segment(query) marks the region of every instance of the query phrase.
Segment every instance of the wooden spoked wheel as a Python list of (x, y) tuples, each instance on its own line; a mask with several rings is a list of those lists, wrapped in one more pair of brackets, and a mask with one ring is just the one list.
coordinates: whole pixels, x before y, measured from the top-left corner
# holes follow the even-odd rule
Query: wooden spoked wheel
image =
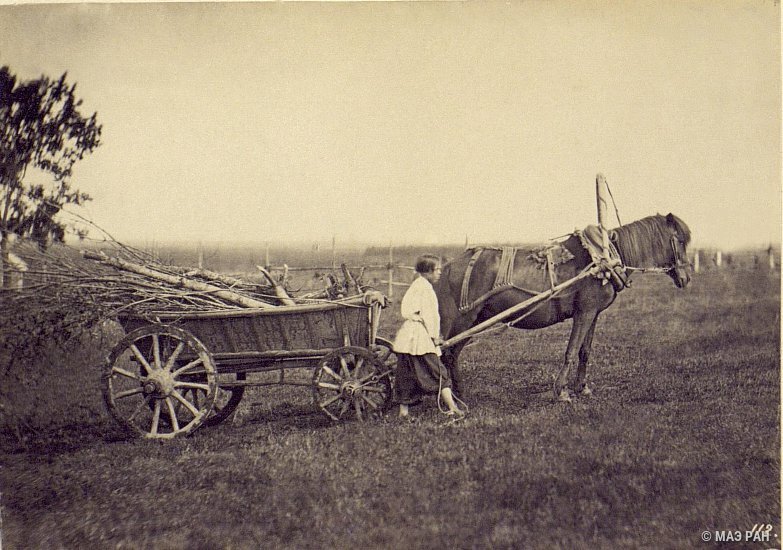
[(204, 422), (204, 426), (214, 426), (226, 420), (237, 408), (243, 396), (245, 390), (245, 386), (231, 386), (232, 382), (237, 381), (241, 382), (246, 380), (246, 373), (240, 372), (235, 374), (229, 373), (218, 373), (218, 388), (216, 400), (212, 410)]
[(391, 399), (391, 386), (388, 371), (372, 351), (364, 348), (350, 346), (336, 349), (322, 358), (315, 370), (313, 382), (314, 399), (317, 407), (333, 420), (355, 418), (360, 421), (379, 416), (387, 409)]
[(393, 349), (393, 345), (390, 341), (376, 336), (375, 342), (371, 349), (375, 355), (377, 360), (384, 366), (384, 373), (388, 373), (388, 377), (392, 388), (392, 396), (396, 395), (395, 382), (396, 384), (397, 356)]
[(178, 328), (159, 325), (149, 325), (131, 332), (113, 349), (108, 359), (104, 376), (104, 400), (111, 415), (122, 424), (134, 432), (153, 439), (168, 439), (190, 433), (206, 421), (213, 409), (218, 392), (216, 368), (213, 359), (204, 345), (191, 334)]
[(385, 366), (384, 372), (388, 371), (393, 381), (393, 377), (397, 367), (397, 357), (393, 349), (393, 343), (383, 338), (377, 337), (372, 349), (379, 362)]
[[(237, 381), (242, 382), (246, 380), (246, 373), (242, 372), (236, 373), (217, 373), (217, 393), (213, 407), (203, 422), (203, 426), (215, 426), (227, 419), (237, 408), (244, 394), (245, 386), (232, 386)], [(183, 391), (190, 401), (201, 402), (206, 399), (206, 391), (200, 387), (192, 387)], [(206, 383), (206, 375), (193, 375), (189, 381), (193, 382)]]

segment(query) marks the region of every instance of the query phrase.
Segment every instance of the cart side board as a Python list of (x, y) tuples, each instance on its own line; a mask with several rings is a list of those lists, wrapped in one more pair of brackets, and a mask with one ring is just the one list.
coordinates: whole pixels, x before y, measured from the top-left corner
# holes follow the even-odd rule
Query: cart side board
[(268, 309), (246, 309), (230, 311), (185, 313), (181, 314), (161, 313), (153, 319), (130, 316), (120, 317), (120, 322), (127, 333), (153, 322), (182, 328), (192, 334), (202, 342), (218, 361), (222, 359), (251, 360), (306, 356), (313, 356), (348, 344), (363, 346), (372, 345), (373, 328), (369, 319), (373, 308), (364, 304), (361, 296), (346, 301), (301, 305)]

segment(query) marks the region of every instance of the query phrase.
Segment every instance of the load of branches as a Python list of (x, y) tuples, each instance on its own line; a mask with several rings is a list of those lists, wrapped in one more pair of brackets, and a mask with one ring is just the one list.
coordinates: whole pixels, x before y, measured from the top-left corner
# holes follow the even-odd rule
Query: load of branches
[(324, 289), (296, 296), (287, 286), (285, 277), (275, 278), (261, 266), (253, 277), (237, 278), (205, 270), (165, 264), (149, 254), (113, 241), (100, 249), (82, 250), (63, 245), (53, 245), (44, 250), (32, 243), (17, 243), (13, 252), (27, 264), (23, 287), (0, 289), (0, 308), (4, 313), (0, 322), (0, 367), (10, 368), (12, 363), (28, 362), (40, 347), (50, 344), (62, 345), (76, 336), (119, 316), (130, 315), (154, 319), (157, 314), (233, 310), (244, 308), (273, 308), (323, 300), (330, 300), (361, 293), (361, 286), (343, 266), (343, 280), (331, 274), (324, 278)]

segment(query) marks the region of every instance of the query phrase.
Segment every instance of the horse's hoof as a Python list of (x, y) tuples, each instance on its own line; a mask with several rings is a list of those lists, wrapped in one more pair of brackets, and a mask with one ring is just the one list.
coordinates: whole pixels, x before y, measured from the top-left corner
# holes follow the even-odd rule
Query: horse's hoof
[(557, 401), (560, 402), (565, 402), (569, 403), (573, 401), (572, 400), (571, 395), (569, 391), (565, 389), (561, 389), (557, 396)]
[(580, 397), (592, 397), (593, 395), (593, 391), (586, 385), (585, 385), (577, 392)]

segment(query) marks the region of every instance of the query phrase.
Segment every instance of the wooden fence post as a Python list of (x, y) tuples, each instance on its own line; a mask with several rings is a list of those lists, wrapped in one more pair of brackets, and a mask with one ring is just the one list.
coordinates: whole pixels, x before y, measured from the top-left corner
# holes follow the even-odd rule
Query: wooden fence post
[(697, 249), (694, 254), (694, 261), (693, 265), (694, 269), (694, 273), (699, 273), (700, 271), (700, 251)]
[(722, 251), (718, 250), (715, 255), (715, 259), (716, 267), (720, 268), (722, 264)]
[(768, 261), (769, 269), (772, 271), (776, 270), (775, 269), (775, 261), (774, 250), (772, 246), (769, 246), (768, 251), (767, 249), (768, 257)]
[(336, 271), (336, 238), (333, 234), (332, 241), (332, 271)]
[(387, 297), (392, 299), (393, 293), (393, 276), (394, 272), (393, 255), (393, 246), (394, 245), (390, 244), (389, 251), (389, 260), (387, 268), (388, 270), (388, 286)]
[(266, 244), (265, 249), (265, 261), (264, 268), (268, 270), (271, 264), (270, 263), (270, 248), (269, 241), (268, 241), (264, 244)]

